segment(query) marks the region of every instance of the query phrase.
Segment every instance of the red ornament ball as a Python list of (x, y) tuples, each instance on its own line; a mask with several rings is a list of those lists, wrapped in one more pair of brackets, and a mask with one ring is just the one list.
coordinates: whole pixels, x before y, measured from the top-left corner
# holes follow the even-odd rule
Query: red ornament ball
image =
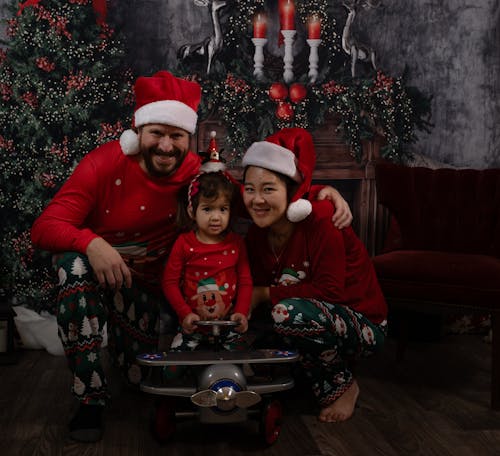
[(274, 101), (281, 101), (285, 100), (288, 95), (288, 90), (286, 86), (282, 83), (274, 83), (270, 86), (269, 90), (269, 94), (270, 98)]
[(292, 120), (294, 116), (294, 112), (293, 108), (289, 102), (284, 102), (280, 101), (276, 109), (275, 114), (278, 119), (286, 121)]
[(289, 95), (292, 102), (297, 103), (301, 102), (306, 96), (307, 95), (307, 91), (306, 87), (302, 84), (298, 83), (293, 83), (290, 87)]

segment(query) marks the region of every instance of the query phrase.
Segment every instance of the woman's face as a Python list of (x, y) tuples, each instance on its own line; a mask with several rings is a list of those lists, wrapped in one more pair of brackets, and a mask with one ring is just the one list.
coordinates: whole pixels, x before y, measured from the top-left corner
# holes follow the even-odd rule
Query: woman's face
[(243, 197), (244, 203), (254, 223), (261, 228), (270, 226), (286, 218), (286, 210), (288, 206), (286, 183), (282, 180), (273, 172), (263, 168), (253, 166), (249, 166), (246, 171), (245, 175)]

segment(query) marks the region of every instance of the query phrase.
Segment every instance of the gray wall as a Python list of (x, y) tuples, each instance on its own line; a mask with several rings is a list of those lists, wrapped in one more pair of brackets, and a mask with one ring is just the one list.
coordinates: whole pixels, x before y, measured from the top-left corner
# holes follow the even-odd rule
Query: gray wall
[[(500, 8), (498, 0), (384, 0), (384, 8), (362, 11), (355, 20), (359, 36), (370, 42), (377, 51), (380, 68), (393, 75), (400, 75), (405, 65), (409, 66), (409, 83), (432, 95), (433, 121), (435, 127), (430, 135), (423, 134), (417, 144), (413, 146), (414, 151), (450, 165), (480, 167), (500, 167), (500, 134), (496, 126), (500, 121)], [(200, 40), (211, 32), (207, 9), (194, 5), (193, 0), (110, 0), (108, 4), (112, 21), (123, 27), (128, 38), (130, 62), (138, 73), (148, 74), (162, 68), (174, 68), (176, 64), (176, 48), (185, 43)], [(338, 0), (339, 12), (338, 24), (343, 25), (345, 14)]]
[(363, 16), (372, 44), (379, 50), (381, 67), (393, 73), (400, 74), (405, 64), (409, 65), (410, 82), (434, 96), (432, 107), (435, 127), (431, 135), (423, 135), (414, 149), (441, 161), (459, 166), (500, 167), (500, 138), (498, 126), (500, 119), (500, 8), (498, 0), (384, 0), (385, 8), (374, 11), (365, 11)]

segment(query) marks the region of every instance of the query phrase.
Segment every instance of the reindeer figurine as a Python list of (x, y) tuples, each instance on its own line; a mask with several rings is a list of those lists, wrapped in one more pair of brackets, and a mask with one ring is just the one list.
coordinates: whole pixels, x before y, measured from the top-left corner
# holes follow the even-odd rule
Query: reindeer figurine
[(344, 1), (343, 6), (348, 10), (348, 14), (342, 35), (342, 48), (347, 54), (351, 56), (351, 76), (355, 78), (356, 64), (359, 61), (370, 61), (374, 70), (376, 70), (376, 61), (374, 49), (367, 45), (359, 42), (352, 35), (351, 29), (354, 19), (359, 8), (376, 8), (381, 4), (381, 0), (353, 0), (351, 1)]
[(182, 60), (194, 55), (207, 56), (207, 64), (206, 75), (210, 73), (211, 66), (214, 56), (222, 49), (223, 41), (223, 37), (219, 19), (219, 10), (228, 4), (226, 0), (193, 0), (196, 6), (204, 6), (208, 7), (211, 17), (213, 29), (213, 34), (207, 37), (202, 41), (197, 43), (187, 44), (180, 47), (177, 54), (179, 59)]

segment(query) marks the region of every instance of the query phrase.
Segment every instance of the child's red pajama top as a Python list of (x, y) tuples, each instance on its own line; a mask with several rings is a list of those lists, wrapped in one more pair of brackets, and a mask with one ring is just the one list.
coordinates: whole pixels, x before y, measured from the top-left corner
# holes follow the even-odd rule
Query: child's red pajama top
[(167, 299), (178, 315), (181, 322), (188, 314), (193, 312), (196, 304), (196, 297), (200, 284), (208, 279), (212, 279), (224, 293), (222, 297), (226, 306), (226, 313), (241, 313), (247, 317), (250, 308), (252, 289), (252, 281), (245, 244), (242, 237), (234, 233), (228, 233), (222, 242), (214, 244), (206, 244), (199, 241), (194, 232), (180, 234), (175, 243), (163, 274), (162, 286)]

